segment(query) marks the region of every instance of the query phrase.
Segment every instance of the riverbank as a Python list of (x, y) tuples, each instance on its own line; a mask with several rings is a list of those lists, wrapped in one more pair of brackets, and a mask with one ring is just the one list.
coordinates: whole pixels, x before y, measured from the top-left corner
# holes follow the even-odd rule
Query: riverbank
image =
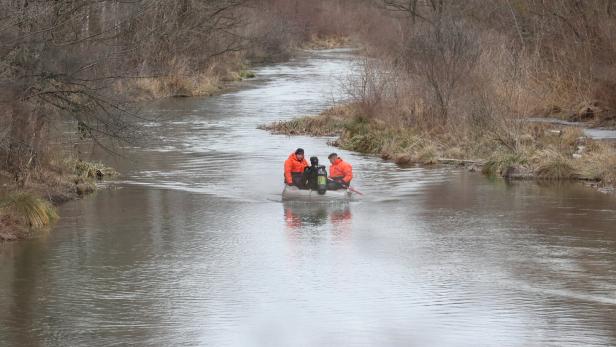
[(127, 95), (132, 101), (143, 101), (174, 97), (212, 96), (223, 93), (238, 82), (255, 77), (255, 73), (249, 69), (253, 64), (240, 54), (235, 54), (223, 60), (217, 61), (207, 66), (206, 70), (199, 72), (191, 72), (179, 66), (174, 72), (164, 76), (145, 76), (138, 78), (118, 81), (114, 87), (119, 94)]
[(594, 140), (584, 135), (581, 129), (550, 124), (536, 124), (517, 121), (501, 125), (510, 127), (506, 133), (501, 133), (498, 128), (484, 129), (477, 131), (455, 131), (451, 129), (425, 130), (407, 125), (362, 117), (354, 103), (331, 108), (316, 116), (310, 116), (265, 125), (260, 128), (277, 134), (321, 136), (337, 136), (331, 143), (344, 149), (379, 156), (384, 159), (393, 161), (402, 166), (417, 164), (449, 164), (466, 166), (472, 171), (479, 171), (487, 175), (516, 179), (577, 180), (592, 182), (594, 187), (611, 192), (616, 182), (616, 149), (613, 143)]
[(338, 34), (334, 35), (313, 35), (304, 41), (295, 43), (286, 48), (284, 52), (274, 56), (265, 54), (251, 57), (247, 56), (245, 52), (238, 52), (216, 59), (208, 65), (205, 70), (198, 72), (192, 72), (185, 66), (177, 66), (170, 74), (163, 76), (144, 76), (137, 78), (118, 81), (114, 87), (118, 93), (126, 95), (132, 100), (141, 101), (173, 97), (213, 96), (224, 93), (232, 88), (238, 82), (256, 77), (252, 68), (258, 64), (285, 61), (292, 57), (297, 56), (299, 52), (307, 50), (318, 50), (350, 47), (353, 43), (349, 36)]
[[(56, 207), (65, 202), (82, 198), (97, 191), (97, 181), (116, 176), (117, 172), (101, 163), (84, 161), (70, 157), (65, 157), (62, 150), (47, 148), (40, 156), (43, 160), (30, 159), (37, 165), (23, 164), (18, 177), (7, 170), (0, 170), (0, 242), (28, 239), (51, 228), (59, 218)], [(142, 102), (174, 97), (210, 96), (220, 94), (230, 90), (243, 80), (256, 77), (254, 73), (249, 70), (246, 62), (238, 56), (218, 65), (214, 65), (205, 72), (197, 74), (179, 73), (170, 76), (148, 77), (118, 80), (113, 86), (114, 92), (123, 95), (130, 102)], [(87, 127), (83, 128), (76, 122), (75, 127), (82, 137), (82, 141), (92, 138)]]
[(567, 109), (569, 110), (554, 106), (547, 108), (542, 112), (539, 112), (541, 118), (548, 119), (556, 119), (572, 125), (579, 125), (590, 128), (601, 128), (616, 129), (616, 112), (611, 108), (598, 100), (594, 100), (589, 102), (583, 102), (577, 105), (572, 106)]
[(317, 50), (328, 49), (345, 48), (353, 46), (352, 40), (349, 36), (337, 34), (338, 35), (312, 35), (311, 38), (301, 45), (301, 49)]
[[(101, 163), (88, 162), (69, 158), (62, 158), (59, 151), (48, 148), (43, 156), (44, 160), (38, 162), (36, 168), (25, 169), (19, 180), (15, 179), (9, 171), (0, 170), (0, 241), (7, 241), (31, 238), (41, 232), (50, 228), (59, 217), (55, 208), (64, 202), (81, 198), (96, 191), (98, 180), (115, 176), (115, 171)], [(140, 78), (122, 81), (115, 85), (116, 91), (121, 91), (132, 101), (161, 99), (171, 97), (211, 96), (221, 94), (242, 85), (237, 82), (257, 76), (249, 68), (256, 65), (250, 65), (240, 54), (236, 57), (200, 75), (180, 74), (172, 77)], [(339, 44), (346, 44), (347, 40), (339, 38), (333, 39), (321, 37), (317, 40)], [(314, 50), (323, 43), (314, 43)], [(294, 55), (304, 48), (297, 47)], [(23, 176), (27, 178), (23, 184), (17, 182), (23, 180)]]
[(5, 171), (0, 171), (0, 241), (11, 241), (30, 238), (50, 228), (59, 217), (56, 210), (57, 206), (65, 202), (78, 199), (93, 193), (97, 190), (97, 181), (116, 176), (117, 172), (101, 163), (83, 161), (71, 158), (49, 163), (44, 169), (35, 170), (21, 188), (15, 185), (9, 173)]

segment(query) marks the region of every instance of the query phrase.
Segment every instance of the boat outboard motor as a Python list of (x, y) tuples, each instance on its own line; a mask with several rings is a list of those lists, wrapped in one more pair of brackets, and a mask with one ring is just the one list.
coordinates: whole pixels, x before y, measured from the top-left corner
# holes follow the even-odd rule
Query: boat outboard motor
[(318, 194), (323, 195), (326, 193), (327, 185), (327, 172), (325, 166), (322, 165), (317, 167), (317, 188)]

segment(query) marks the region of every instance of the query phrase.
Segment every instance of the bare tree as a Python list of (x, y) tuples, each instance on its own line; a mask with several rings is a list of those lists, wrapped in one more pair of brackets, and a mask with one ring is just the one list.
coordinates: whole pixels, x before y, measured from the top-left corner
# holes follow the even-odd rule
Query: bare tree
[(139, 117), (128, 101), (113, 88), (118, 81), (149, 76), (163, 76), (174, 72), (175, 65), (180, 60), (191, 74), (203, 71), (214, 57), (240, 50), (244, 40), (235, 30), (242, 23), (238, 10), (245, 0), (185, 0), (174, 2), (159, 0), (138, 0), (127, 2), (111, 0), (14, 1), (0, 0), (0, 91), (4, 97), (0, 99), (0, 121), (7, 130), (0, 133), (0, 158), (19, 184), (25, 184), (29, 170), (38, 165), (40, 156), (45, 148), (45, 136), (49, 123), (63, 117), (72, 117), (82, 134), (102, 145), (101, 139), (106, 137), (125, 142), (135, 137), (137, 128), (132, 125)]
[(404, 60), (407, 71), (418, 78), (423, 80), (430, 89), (433, 101), (438, 108), (437, 113), (443, 123), (447, 121), (452, 100), (458, 89), (463, 87), (464, 79), (469, 77), (477, 63), (480, 52), (472, 33), (462, 22), (449, 18), (445, 19), (441, 18), (433, 25), (423, 25), (420, 30), (414, 28), (405, 45)]

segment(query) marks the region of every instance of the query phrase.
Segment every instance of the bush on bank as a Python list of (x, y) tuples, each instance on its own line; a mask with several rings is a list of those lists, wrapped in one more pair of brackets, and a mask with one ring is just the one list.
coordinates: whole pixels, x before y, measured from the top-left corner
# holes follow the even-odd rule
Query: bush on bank
[[(99, 162), (91, 162), (70, 158), (50, 161), (44, 168), (39, 168), (32, 172), (27, 184), (20, 188), (4, 183), (0, 189), (0, 240), (13, 240), (27, 238), (50, 227), (59, 218), (56, 209), (55, 204), (81, 197), (96, 191), (96, 181), (118, 175), (116, 171)], [(0, 171), (0, 182), (9, 182), (12, 178), (7, 171)]]
[(292, 135), (336, 136), (331, 143), (344, 149), (379, 156), (402, 165), (443, 163), (472, 164), (486, 175), (514, 178), (531, 178), (555, 180), (580, 179), (598, 181), (607, 186), (616, 183), (616, 150), (612, 144), (594, 141), (585, 137), (579, 128), (556, 129), (547, 125), (524, 123), (520, 125), (511, 139), (505, 139), (503, 134), (508, 130), (496, 129), (483, 132), (470, 132), (464, 129), (457, 131), (441, 132), (413, 127), (393, 124), (364, 117), (358, 111), (358, 105), (348, 104), (330, 109), (317, 116), (307, 116), (284, 122), (278, 122), (261, 127), (273, 133)]

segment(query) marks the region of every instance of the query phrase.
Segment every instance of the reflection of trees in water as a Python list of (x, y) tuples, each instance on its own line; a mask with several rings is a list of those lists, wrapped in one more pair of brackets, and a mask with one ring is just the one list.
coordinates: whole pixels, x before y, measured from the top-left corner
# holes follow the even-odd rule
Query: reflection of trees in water
[[(614, 323), (612, 307), (603, 303), (614, 299), (605, 288), (614, 288), (611, 273), (616, 264), (616, 255), (608, 245), (616, 244), (612, 214), (616, 207), (613, 197), (599, 194), (581, 185), (569, 182), (489, 180), (477, 175), (466, 174), (442, 183), (426, 187), (418, 203), (422, 207), (420, 216), (429, 229), (429, 239), (434, 240), (430, 249), (432, 254), (439, 257), (441, 264), (450, 261), (456, 264), (466, 264), (470, 268), (488, 268), (494, 273), (485, 273), (516, 289), (515, 295), (530, 297), (539, 294), (546, 295), (546, 299), (536, 302), (546, 312), (566, 312), (579, 328), (592, 324), (594, 328), (610, 329)], [(581, 301), (585, 301), (583, 310), (579, 309)], [(597, 322), (606, 322), (602, 328)]]
[[(41, 297), (45, 297), (47, 293), (41, 283), (45, 277), (45, 264), (40, 264), (40, 259), (46, 259), (49, 252), (43, 237), (32, 241), (28, 247), (24, 247), (11, 258), (11, 271), (4, 272), (3, 281), (0, 292), (13, 299), (7, 301), (5, 306), (0, 305), (3, 309), (0, 315), (0, 322), (5, 325), (6, 330), (0, 329), (0, 336), (3, 331), (7, 334), (0, 339), (0, 345), (5, 337), (9, 341), (13, 341), (15, 345), (23, 346), (36, 345), (36, 337), (32, 334), (21, 333), (39, 327), (37, 323), (38, 317), (35, 309)], [(25, 277), (32, 281), (24, 281)]]
[(473, 220), (485, 223), (493, 229), (497, 227), (509, 232), (517, 227), (522, 227), (540, 231), (552, 228), (559, 229), (573, 237), (585, 237), (589, 235), (584, 230), (594, 230), (611, 231), (613, 221), (606, 219), (602, 211), (616, 209), (616, 203), (610, 196), (598, 194), (582, 185), (569, 182), (537, 181), (509, 181), (501, 179), (490, 180), (478, 175), (466, 174), (440, 184), (427, 186), (419, 201), (426, 214), (438, 213), (440, 218), (443, 213), (449, 211), (452, 215), (463, 216), (470, 220), (479, 216), (482, 218)]

